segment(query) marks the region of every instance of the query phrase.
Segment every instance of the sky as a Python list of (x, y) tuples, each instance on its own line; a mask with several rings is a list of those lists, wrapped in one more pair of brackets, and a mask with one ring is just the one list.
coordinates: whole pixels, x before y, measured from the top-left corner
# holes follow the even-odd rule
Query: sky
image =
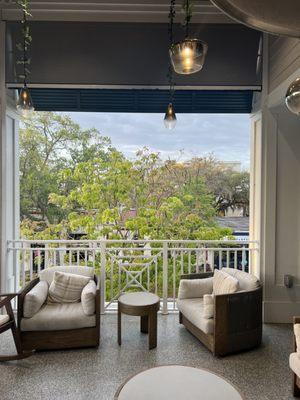
[(113, 146), (124, 153), (128, 158), (134, 158), (137, 150), (146, 146), (151, 150), (159, 153), (164, 160), (170, 158), (179, 161), (184, 161), (194, 157), (199, 157), (213, 154), (218, 159), (224, 161), (240, 161), (243, 169), (249, 169), (250, 157), (250, 119), (248, 114), (177, 114), (177, 124), (174, 130), (169, 130), (164, 127), (163, 121), (164, 115), (158, 114), (114, 113), (84, 113), (67, 113), (83, 128), (96, 128), (101, 135), (110, 137)]

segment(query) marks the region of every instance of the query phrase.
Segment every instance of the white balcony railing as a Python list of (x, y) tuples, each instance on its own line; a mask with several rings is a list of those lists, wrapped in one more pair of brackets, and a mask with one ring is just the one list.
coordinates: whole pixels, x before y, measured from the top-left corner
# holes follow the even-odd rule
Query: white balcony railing
[(101, 311), (114, 310), (119, 295), (126, 290), (141, 290), (154, 292), (160, 296), (162, 303), (162, 312), (166, 313), (176, 309), (176, 299), (180, 276), (185, 273), (202, 272), (212, 271), (216, 268), (229, 267), (251, 272), (258, 261), (259, 243), (255, 241), (205, 241), (183, 240), (41, 240), (19, 240), (8, 242), (7, 263), (14, 272), (16, 289), (22, 287), (43, 269), (53, 266), (64, 265), (85, 265), (94, 267), (101, 283)]

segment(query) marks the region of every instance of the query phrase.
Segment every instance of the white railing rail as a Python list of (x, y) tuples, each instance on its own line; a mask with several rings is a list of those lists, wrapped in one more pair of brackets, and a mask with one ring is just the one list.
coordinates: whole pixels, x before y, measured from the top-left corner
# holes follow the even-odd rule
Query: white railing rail
[(87, 265), (93, 267), (101, 282), (101, 312), (115, 309), (117, 300), (120, 294), (128, 290), (137, 290), (150, 291), (158, 294), (162, 302), (162, 312), (166, 313), (176, 309), (176, 301), (180, 276), (187, 273), (211, 272), (216, 268), (229, 267), (251, 272), (258, 261), (259, 243), (255, 241), (221, 240), (96, 240), (17, 240), (7, 242), (7, 265), (14, 271), (15, 279), (15, 289), (22, 287), (43, 269), (53, 266), (66, 265)]

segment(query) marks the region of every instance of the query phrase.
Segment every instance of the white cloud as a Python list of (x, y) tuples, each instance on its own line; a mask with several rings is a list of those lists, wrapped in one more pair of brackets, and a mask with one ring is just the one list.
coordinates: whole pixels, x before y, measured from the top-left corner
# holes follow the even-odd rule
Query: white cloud
[(213, 153), (218, 159), (228, 161), (241, 161), (243, 168), (249, 168), (250, 150), (250, 123), (249, 116), (244, 114), (178, 114), (176, 129), (169, 131), (163, 126), (163, 115), (159, 114), (107, 113), (69, 113), (70, 116), (84, 128), (96, 127), (102, 135), (110, 137), (114, 146), (123, 152), (129, 157), (133, 157), (137, 150), (145, 146), (154, 151), (159, 151), (163, 159), (172, 158), (178, 159), (180, 155), (180, 150), (184, 150), (181, 161), (191, 157), (204, 156)]

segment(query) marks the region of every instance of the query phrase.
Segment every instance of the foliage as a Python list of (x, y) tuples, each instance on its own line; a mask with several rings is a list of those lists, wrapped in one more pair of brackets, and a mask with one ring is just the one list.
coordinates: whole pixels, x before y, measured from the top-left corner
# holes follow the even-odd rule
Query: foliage
[(22, 66), (22, 72), (19, 76), (20, 80), (21, 78), (26, 84), (27, 77), (30, 73), (29, 66), (31, 62), (30, 58), (28, 58), (27, 54), (32, 43), (32, 39), (29, 25), (28, 24), (27, 19), (31, 16), (29, 0), (16, 0), (16, 4), (19, 6), (22, 11), (23, 15), (21, 22), (22, 26), (22, 42), (17, 44), (17, 50), (20, 52), (20, 56), (16, 64)]
[(183, 164), (172, 160), (163, 161), (157, 153), (151, 152), (145, 148), (138, 151), (134, 160), (130, 160), (112, 146), (109, 139), (100, 135), (96, 129), (84, 130), (67, 116), (53, 113), (34, 113), (25, 118), (20, 133), (21, 207), (22, 235), (27, 238), (66, 238), (72, 233), (85, 234), (87, 238), (114, 238), (193, 239), (220, 239), (231, 234), (231, 230), (219, 228), (215, 221), (216, 215), (224, 212), (230, 207), (242, 206), (247, 210), (248, 205), (249, 181), (247, 173), (236, 173), (223, 167), (213, 157), (203, 158), (195, 158)]

